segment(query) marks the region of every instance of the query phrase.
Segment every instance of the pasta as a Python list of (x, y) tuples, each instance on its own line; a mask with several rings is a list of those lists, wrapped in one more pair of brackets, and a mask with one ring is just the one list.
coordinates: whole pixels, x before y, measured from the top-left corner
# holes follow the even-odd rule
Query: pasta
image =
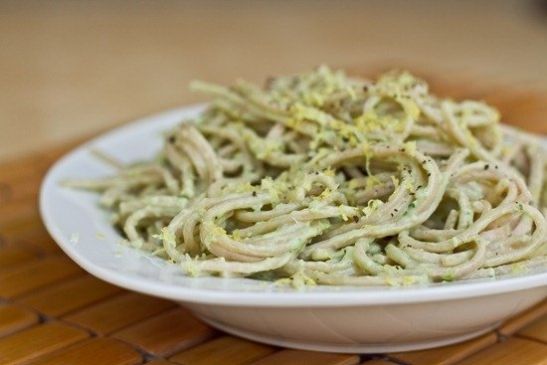
[(229, 88), (196, 81), (190, 87), (213, 97), (204, 113), (166, 133), (164, 147), (155, 160), (120, 168), (118, 175), (95, 181), (68, 181), (65, 185), (101, 192), (100, 205), (114, 213), (114, 224), (121, 229), (129, 244), (180, 265), (188, 275), (239, 276), (304, 285), (405, 285), (488, 277), (545, 270), (547, 263), (547, 160), (540, 138), (500, 124), (500, 114), (493, 108), (479, 101), (454, 101), (433, 96), (425, 82), (404, 71), (391, 71), (380, 76), (376, 82), (349, 77), (323, 65), (310, 73), (268, 79), (263, 88), (241, 81)]

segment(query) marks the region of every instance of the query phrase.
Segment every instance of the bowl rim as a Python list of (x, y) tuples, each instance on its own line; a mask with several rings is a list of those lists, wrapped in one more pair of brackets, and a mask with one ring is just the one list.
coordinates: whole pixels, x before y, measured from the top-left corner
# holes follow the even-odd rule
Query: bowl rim
[[(141, 118), (105, 132), (72, 149), (56, 161), (49, 169), (41, 184), (39, 198), (39, 209), (42, 220), (47, 230), (54, 240), (67, 255), (87, 272), (109, 283), (137, 292), (182, 302), (234, 306), (271, 307), (315, 307), (385, 305), (391, 304), (414, 303), (466, 299), (507, 293), (547, 286), (547, 272), (495, 279), (485, 279), (467, 282), (454, 282), (447, 284), (431, 284), (423, 286), (395, 287), (352, 288), (344, 287), (344, 291), (336, 291), (337, 286), (329, 286), (330, 290), (325, 292), (300, 290), (251, 292), (237, 290), (231, 291), (218, 291), (210, 289), (183, 286), (172, 283), (158, 282), (122, 273), (100, 266), (77, 251), (65, 238), (52, 210), (52, 203), (49, 198), (50, 190), (59, 185), (54, 177), (63, 167), (67, 161), (104, 138), (119, 135), (152, 122), (157, 119), (168, 117), (172, 115), (196, 113), (203, 109), (206, 104), (195, 104), (170, 109)], [(231, 280), (228, 278), (218, 278), (218, 280)]]

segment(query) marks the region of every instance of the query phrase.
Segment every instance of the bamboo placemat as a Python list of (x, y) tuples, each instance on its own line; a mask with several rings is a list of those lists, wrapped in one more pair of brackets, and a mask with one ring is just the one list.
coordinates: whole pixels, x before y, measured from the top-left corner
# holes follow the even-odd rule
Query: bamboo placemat
[[(371, 356), (330, 354), (284, 349), (260, 344), (226, 335), (198, 321), (189, 312), (172, 302), (126, 291), (103, 282), (85, 273), (63, 254), (44, 229), (37, 211), (37, 195), (41, 179), (52, 162), (78, 142), (0, 164), (0, 365), (17, 364), (100, 364), (125, 365), (146, 363), (156, 365), (174, 364), (193, 365), (216, 364), (302, 364), (347, 365), (360, 363), (370, 365), (490, 364), (501, 365), (547, 365), (547, 301), (508, 321), (497, 330), (467, 342), (432, 350)], [(434, 84), (442, 93), (486, 99), (500, 108), (507, 121), (540, 133), (547, 133), (547, 97), (522, 90), (513, 90), (501, 86), (487, 89), (470, 81), (455, 83), (439, 79)]]

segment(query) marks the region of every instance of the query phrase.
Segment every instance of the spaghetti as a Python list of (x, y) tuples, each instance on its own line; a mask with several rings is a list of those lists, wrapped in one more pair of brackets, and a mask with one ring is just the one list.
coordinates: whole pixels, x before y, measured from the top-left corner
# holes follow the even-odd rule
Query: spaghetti
[(113, 212), (115, 222), (131, 245), (178, 264), (190, 275), (241, 276), (267, 280), (290, 280), (297, 285), (314, 283), (336, 285), (399, 285), (497, 276), (545, 269), (547, 262), (547, 160), (539, 138), (501, 125), (498, 111), (482, 102), (445, 100), (430, 94), (426, 83), (406, 72), (392, 71), (381, 76), (375, 83), (351, 77), (323, 66), (307, 74), (269, 79), (263, 88), (240, 81), (229, 88), (195, 81), (191, 88), (213, 96), (209, 108), (193, 120), (185, 122), (166, 134), (163, 150), (154, 161), (121, 168), (118, 175), (96, 181), (70, 181), (66, 185), (102, 192), (101, 205)]

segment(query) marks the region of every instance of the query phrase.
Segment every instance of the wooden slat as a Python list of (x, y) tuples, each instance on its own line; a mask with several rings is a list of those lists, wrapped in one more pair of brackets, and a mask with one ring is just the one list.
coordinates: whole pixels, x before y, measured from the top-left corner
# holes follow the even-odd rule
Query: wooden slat
[(369, 360), (365, 361), (360, 365), (397, 365), (397, 363), (382, 359), (373, 359), (375, 360)]
[(205, 325), (194, 317), (186, 310), (182, 308), (178, 308), (168, 312), (146, 320), (143, 322), (129, 327), (114, 334), (115, 337), (135, 345), (147, 352), (159, 356), (167, 356), (200, 343), (207, 339), (212, 337), (214, 333), (213, 329)]
[(545, 116), (547, 113), (547, 93), (542, 93), (525, 90), (519, 90), (497, 94), (486, 94), (485, 98), (487, 102), (497, 107), (501, 113), (503, 122), (522, 127), (532, 132), (543, 134), (547, 134), (547, 123), (545, 123)]
[(11, 199), (12, 195), (12, 190), (10, 186), (10, 185), (7, 184), (0, 181), (0, 204), (3, 204)]
[(496, 343), (497, 339), (497, 335), (495, 333), (491, 333), (465, 342), (447, 346), (428, 350), (416, 351), (402, 353), (390, 354), (390, 357), (405, 363), (415, 365), (446, 365), (455, 364), (459, 361), (483, 349)]
[(89, 336), (85, 331), (59, 323), (54, 322), (47, 324), (36, 326), (0, 339), (0, 364), (5, 365), (15, 365), (22, 364), (46, 354), (70, 345), (84, 339)]
[(64, 317), (65, 320), (87, 328), (98, 334), (108, 334), (145, 319), (158, 314), (176, 306), (176, 304), (165, 300), (135, 293), (128, 293), (117, 296), (76, 312)]
[(509, 320), (498, 329), (499, 333), (505, 336), (510, 336), (527, 325), (544, 316), (547, 315), (547, 300), (545, 300), (532, 308), (520, 314)]
[(82, 138), (54, 148), (45, 150), (41, 153), (31, 155), (7, 162), (3, 162), (0, 166), (0, 204), (11, 203), (30, 205), (35, 203), (42, 180), (50, 166), (61, 156), (77, 145), (83, 142)]
[(82, 270), (66, 257), (55, 256), (53, 257), (48, 257), (38, 261), (29, 263), (0, 273), (0, 297), (12, 298), (63, 279), (83, 273)]
[[(33, 215), (29, 218), (13, 219), (8, 221), (4, 224), (0, 224), (0, 232), (4, 238), (11, 240), (22, 234), (24, 234), (30, 230), (34, 230), (38, 228), (42, 228), (43, 226), (40, 216), (36, 210), (35, 210)], [(32, 208), (37, 208), (33, 203)]]
[(462, 361), (457, 365), (543, 365), (547, 364), (547, 346), (536, 342), (522, 339), (512, 338), (504, 342), (489, 347)]
[[(33, 236), (34, 233), (47, 233), (45, 229), (39, 216), (37, 215), (31, 219), (20, 219), (11, 221), (9, 224), (0, 226), (0, 231), (4, 237), (8, 240), (20, 239), (22, 235), (23, 236)], [(36, 210), (35, 202), (31, 204)]]
[(4, 204), (8, 202), (12, 203), (21, 204), (32, 204), (37, 198), (39, 192), (39, 188), (41, 184), (41, 177), (25, 180), (16, 184), (11, 185), (7, 185), (0, 183), (1, 188), (0, 191), (0, 204)]
[(308, 365), (353, 365), (359, 363), (359, 356), (355, 355), (335, 354), (317, 352), (294, 350), (282, 350), (253, 363), (253, 365), (276, 365), (280, 364), (289, 365), (299, 365), (303, 364)]
[(544, 315), (543, 317), (520, 330), (517, 335), (540, 341), (547, 344), (547, 315)]
[(173, 365), (175, 364), (171, 362), (166, 360), (160, 359), (155, 359), (148, 362), (147, 361), (146, 365)]
[(28, 180), (40, 180), (55, 161), (59, 159), (63, 155), (69, 151), (92, 137), (92, 134), (84, 138), (79, 138), (59, 144), (45, 149), (37, 153), (32, 153), (10, 160), (1, 162), (0, 167), (0, 183), (11, 185), (16, 185)]
[(37, 258), (36, 253), (30, 250), (23, 247), (4, 247), (0, 249), (0, 271), (11, 268), (13, 266), (21, 264)]
[(21, 308), (15, 307), (17, 306), (2, 304), (4, 305), (0, 305), (0, 336), (4, 336), (20, 330), (27, 327), (37, 323), (39, 319), (38, 315), (32, 311)]
[(37, 211), (37, 207), (35, 203), (27, 204), (22, 204), (15, 202), (8, 202), (0, 205), (0, 235), (4, 241), (8, 241), (3, 237), (3, 233), (2, 231), (4, 227), (9, 227), (15, 222), (28, 219), (32, 219), (38, 216)]
[(21, 237), (19, 243), (25, 246), (28, 246), (37, 251), (46, 254), (62, 254), (62, 251), (55, 241), (47, 233), (44, 235), (40, 235), (34, 236), (30, 235), (26, 237)]
[(251, 363), (274, 352), (275, 348), (265, 345), (230, 336), (223, 336), (182, 352), (171, 357), (170, 361), (184, 365), (204, 365), (221, 363), (224, 365), (242, 365)]
[(51, 237), (40, 219), (22, 219), (12, 222), (8, 225), (3, 225), (0, 229), (0, 233), (5, 241), (9, 244), (11, 242), (16, 245), (20, 243), (32, 246), (43, 252), (50, 253), (61, 252), (61, 250)]
[(16, 185), (28, 180), (40, 180), (55, 161), (71, 150), (97, 134), (93, 133), (83, 138), (78, 138), (55, 145), (38, 152), (27, 154), (11, 160), (5, 160), (0, 163), (0, 183), (11, 185)]
[(60, 316), (80, 308), (91, 304), (120, 292), (121, 289), (88, 275), (80, 277), (77, 277), (25, 296), (18, 300), (19, 303), (37, 310), (40, 312), (50, 316)]
[(143, 356), (129, 345), (111, 338), (95, 338), (78, 343), (68, 348), (60, 350), (31, 362), (27, 365), (69, 365), (73, 364), (84, 365), (129, 365), (140, 364)]
[(41, 218), (37, 208), (36, 204), (14, 204), (9, 202), (6, 204), (2, 204), (0, 207), (0, 214), (2, 210), (7, 204), (8, 208), (19, 207), (24, 207), (28, 210), (27, 214), (22, 216), (15, 214), (16, 215), (7, 214), (0, 217), (0, 234), (3, 235), (4, 230), (12, 229), (13, 226), (19, 226), (27, 224), (28, 221), (33, 221), (40, 222)]
[(37, 180), (42, 174), (41, 168), (43, 164), (41, 157), (37, 153), (32, 155), (25, 156), (9, 161), (3, 161), (0, 166), (0, 182), (9, 185), (15, 185), (25, 180)]

